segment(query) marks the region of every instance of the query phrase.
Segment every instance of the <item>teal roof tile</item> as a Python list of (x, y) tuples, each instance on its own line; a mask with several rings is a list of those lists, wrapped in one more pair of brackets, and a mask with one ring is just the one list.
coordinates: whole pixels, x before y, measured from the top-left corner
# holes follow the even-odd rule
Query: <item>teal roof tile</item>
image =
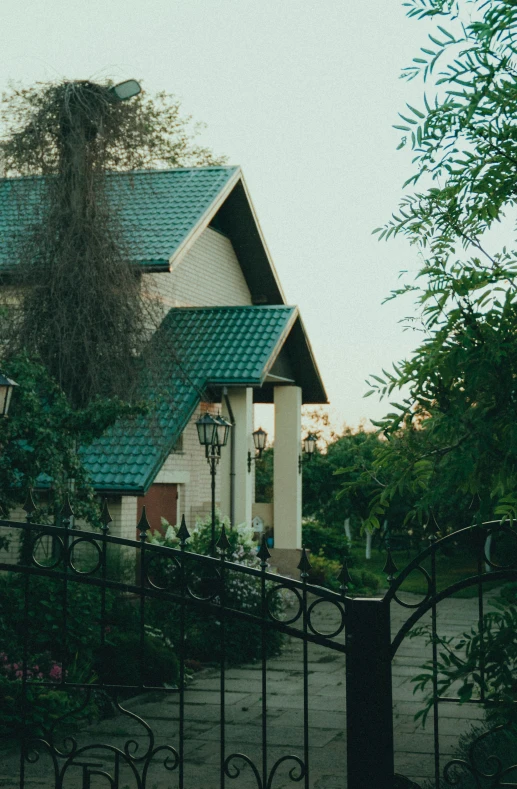
[[(133, 261), (142, 267), (153, 268), (166, 267), (171, 257), (186, 239), (233, 177), (238, 171), (238, 167), (202, 167), (170, 170), (153, 170), (122, 173), (112, 173), (107, 176), (107, 194), (110, 205), (118, 217), (126, 232), (126, 241)], [(7, 268), (13, 257), (10, 251), (13, 240), (27, 232), (40, 216), (41, 198), (45, 183), (44, 178), (31, 178), (0, 179), (0, 268)]]
[(260, 386), (298, 315), (296, 307), (278, 306), (245, 306), (209, 308), (175, 308), (170, 310), (152, 341), (162, 348), (174, 348), (174, 360), (165, 355), (158, 378), (165, 383), (159, 393), (149, 384), (142, 394), (155, 402), (154, 408), (145, 416), (119, 422), (103, 436), (81, 452), (96, 489), (142, 493), (148, 488), (185, 427), (209, 385), (235, 385)]

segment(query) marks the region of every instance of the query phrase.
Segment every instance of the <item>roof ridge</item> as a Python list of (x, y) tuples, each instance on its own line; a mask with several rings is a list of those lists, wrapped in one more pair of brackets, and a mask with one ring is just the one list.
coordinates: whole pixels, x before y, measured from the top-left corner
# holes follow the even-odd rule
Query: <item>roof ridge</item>
[[(178, 172), (189, 172), (217, 170), (224, 171), (236, 171), (240, 169), (240, 165), (204, 165), (202, 166), (183, 167), (171, 168), (145, 168), (134, 170), (114, 171), (107, 171), (106, 175), (110, 177), (113, 176), (145, 175), (168, 174)], [(46, 175), (6, 176), (0, 177), (0, 182), (15, 182), (43, 180), (51, 176), (52, 174)]]
[(172, 312), (181, 310), (184, 311), (190, 310), (195, 311), (207, 311), (224, 310), (261, 309), (268, 310), (273, 309), (292, 310), (297, 309), (297, 305), (273, 304), (262, 304), (252, 305), (225, 305), (203, 306), (182, 306), (171, 307), (166, 317)]

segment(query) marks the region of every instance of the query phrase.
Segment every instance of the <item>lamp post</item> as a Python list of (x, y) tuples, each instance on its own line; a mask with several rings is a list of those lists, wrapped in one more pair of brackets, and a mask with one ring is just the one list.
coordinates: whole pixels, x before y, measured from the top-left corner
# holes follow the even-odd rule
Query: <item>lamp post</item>
[(210, 467), (211, 481), (211, 555), (215, 556), (215, 489), (216, 469), (220, 459), (222, 447), (226, 446), (228, 439), (231, 423), (221, 416), (214, 416), (206, 412), (197, 420), (196, 425), (200, 444), (205, 447), (205, 456)]
[(11, 380), (1, 373), (0, 374), (0, 418), (7, 417), (10, 405), (11, 398), (14, 387), (19, 385), (15, 381)]
[[(313, 434), (309, 433), (303, 441), (302, 451), (306, 456), (310, 462), (315, 451), (316, 447), (317, 440), (317, 436)], [(299, 472), (301, 475), (302, 469), (302, 465), (303, 463), (302, 456), (300, 453), (299, 460)]]
[(252, 463), (256, 458), (260, 459), (265, 448), (267, 444), (267, 432), (260, 427), (252, 433), (253, 440), (256, 453), (255, 459), (253, 458), (251, 453), (252, 452), (248, 451), (248, 457), (247, 461), (248, 465), (248, 473), (252, 472), (251, 471), (251, 467)]

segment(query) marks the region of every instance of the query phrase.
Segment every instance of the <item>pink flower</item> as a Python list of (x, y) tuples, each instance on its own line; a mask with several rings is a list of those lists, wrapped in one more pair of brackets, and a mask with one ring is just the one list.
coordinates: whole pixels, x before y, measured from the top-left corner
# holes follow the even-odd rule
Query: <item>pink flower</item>
[(50, 670), (49, 675), (50, 678), (57, 681), (61, 681), (62, 677), (62, 668), (58, 664), (54, 664)]
[(23, 675), (23, 671), (19, 670), (15, 672), (15, 677), (17, 678), (21, 678)]

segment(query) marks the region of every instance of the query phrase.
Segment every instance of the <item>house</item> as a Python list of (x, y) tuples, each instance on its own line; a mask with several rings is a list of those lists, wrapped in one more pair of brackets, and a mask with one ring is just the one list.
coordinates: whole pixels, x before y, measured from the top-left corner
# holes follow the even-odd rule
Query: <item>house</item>
[[(108, 499), (114, 521), (111, 532), (132, 539), (144, 503), (152, 528), (159, 528), (162, 515), (173, 525), (183, 513), (191, 526), (199, 515), (209, 511), (210, 471), (197, 437), (195, 423), (204, 409), (223, 413), (234, 425), (230, 444), (223, 451), (216, 479), (216, 498), (223, 515), (229, 515), (233, 523), (250, 523), (254, 515), (254, 473), (248, 471), (248, 453), (253, 451), (253, 403), (275, 403), (274, 505), (265, 519), (274, 524), (276, 559), (280, 566), (301, 546), (301, 477), (298, 464), (301, 449), (300, 414), (302, 404), (327, 403), (327, 397), (299, 311), (287, 304), (239, 167), (222, 166), (109, 174), (108, 194), (130, 241), (132, 256), (151, 298), (157, 299), (164, 316), (152, 341), (161, 352), (161, 382), (168, 392), (166, 397), (155, 390), (155, 405), (151, 413), (132, 422), (119, 422), (82, 454), (97, 490)], [(20, 200), (25, 204), (39, 187), (37, 178), (0, 180), (0, 267), (8, 265), (7, 245), (2, 242), (17, 219)]]

